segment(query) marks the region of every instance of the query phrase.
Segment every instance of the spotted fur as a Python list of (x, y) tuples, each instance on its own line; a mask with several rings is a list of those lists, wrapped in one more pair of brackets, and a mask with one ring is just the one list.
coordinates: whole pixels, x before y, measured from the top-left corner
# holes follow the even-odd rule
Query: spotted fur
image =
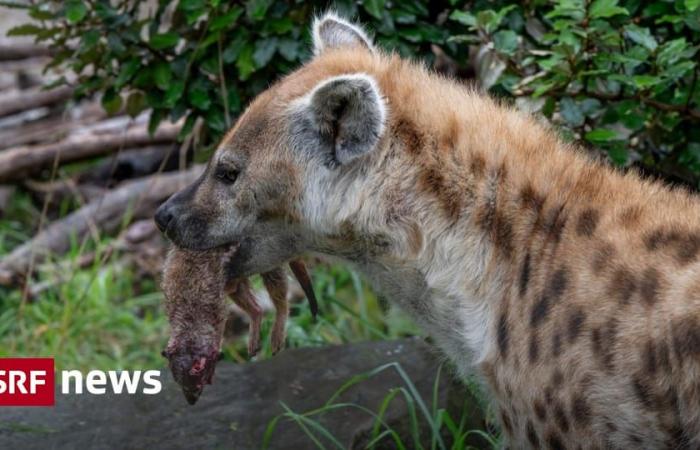
[[(439, 77), (419, 65), (375, 49), (363, 30), (333, 15), (315, 22), (315, 58), (259, 95), (223, 141), (197, 187), (165, 204), (174, 217), (166, 231), (182, 247), (207, 248), (233, 241), (242, 243), (231, 270), (238, 275), (264, 271), (295, 255), (311, 251), (334, 256), (354, 264), (388, 298), (408, 312), (464, 374), (478, 371), (491, 391), (507, 441), (512, 448), (698, 448), (700, 439), (700, 204), (696, 196), (605, 167), (559, 139), (555, 133), (536, 120), (459, 83)], [(312, 112), (308, 99), (331, 80), (359, 80), (359, 84), (337, 100), (335, 109)], [(344, 105), (367, 101), (360, 110), (375, 112), (353, 116), (353, 158), (336, 158), (344, 122)], [(234, 165), (241, 174), (233, 185), (223, 185), (216, 177), (217, 170)], [(307, 117), (331, 117), (326, 129)], [(359, 126), (368, 130), (368, 135), (356, 135)]]

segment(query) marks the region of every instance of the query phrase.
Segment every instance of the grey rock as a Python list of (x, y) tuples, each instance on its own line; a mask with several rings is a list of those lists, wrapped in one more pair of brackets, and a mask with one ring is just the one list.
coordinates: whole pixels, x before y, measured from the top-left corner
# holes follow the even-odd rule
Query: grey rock
[[(373, 342), (330, 347), (287, 350), (272, 358), (263, 361), (240, 365), (222, 362), (218, 365), (213, 386), (207, 386), (197, 405), (189, 406), (166, 370), (162, 371), (163, 390), (157, 395), (119, 395), (61, 394), (58, 386), (56, 392), (56, 406), (52, 408), (0, 407), (0, 448), (24, 449), (195, 449), (259, 449), (269, 422), (284, 412), (282, 402), (295, 412), (302, 413), (322, 406), (342, 385), (353, 377), (388, 363), (397, 362), (409, 376), (430, 409), (433, 388), (440, 359), (429, 345), (417, 338), (393, 341)], [(316, 418), (347, 448), (364, 448), (374, 422), (371, 416), (357, 408), (340, 408)], [(391, 388), (407, 387), (393, 367), (355, 385), (339, 396), (338, 401), (357, 404), (376, 412)], [(452, 380), (447, 371), (443, 369), (438, 397), (440, 407), (459, 413), (466, 403), (470, 415), (467, 429), (483, 428), (483, 419), (478, 411), (476, 401), (462, 384)], [(285, 419), (278, 421), (270, 441), (269, 449), (310, 449), (316, 447), (297, 424)], [(409, 448), (413, 446), (409, 431), (406, 404), (398, 395), (388, 410), (385, 420), (402, 435)], [(393, 448), (392, 443), (387, 440), (376, 448)], [(472, 446), (482, 447), (485, 442), (473, 441)], [(334, 448), (330, 442), (324, 441), (328, 448)]]

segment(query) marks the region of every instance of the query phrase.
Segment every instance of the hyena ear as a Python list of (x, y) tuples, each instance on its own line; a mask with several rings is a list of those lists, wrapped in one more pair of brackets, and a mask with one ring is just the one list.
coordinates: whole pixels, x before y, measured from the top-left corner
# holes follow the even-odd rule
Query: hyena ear
[(374, 47), (371, 40), (360, 26), (355, 25), (331, 12), (328, 12), (322, 16), (317, 17), (314, 21), (312, 28), (314, 54), (319, 55), (325, 50), (330, 49), (348, 47), (361, 47), (374, 52)]
[(308, 95), (301, 99), (293, 114), (291, 131), (295, 146), (303, 150), (321, 152), (328, 167), (334, 167), (345, 164), (369, 152), (375, 148), (383, 132), (387, 114), (385, 104), (374, 78), (364, 74), (354, 74), (334, 77), (321, 82)]

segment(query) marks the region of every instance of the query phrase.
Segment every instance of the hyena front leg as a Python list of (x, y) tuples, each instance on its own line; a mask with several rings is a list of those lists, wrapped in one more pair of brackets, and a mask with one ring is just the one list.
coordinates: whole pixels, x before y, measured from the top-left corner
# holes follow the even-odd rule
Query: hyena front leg
[(272, 350), (274, 355), (284, 347), (286, 333), (285, 327), (289, 312), (289, 307), (287, 297), (288, 287), (286, 274), (283, 269), (278, 268), (269, 272), (262, 274), (263, 283), (269, 294), (275, 309), (276, 314), (271, 336)]
[(249, 317), (249, 333), (248, 352), (250, 357), (255, 356), (260, 349), (260, 333), (263, 314), (263, 310), (258, 304), (249, 281), (246, 277), (242, 279), (236, 279), (227, 286), (227, 291), (235, 304), (239, 306)]

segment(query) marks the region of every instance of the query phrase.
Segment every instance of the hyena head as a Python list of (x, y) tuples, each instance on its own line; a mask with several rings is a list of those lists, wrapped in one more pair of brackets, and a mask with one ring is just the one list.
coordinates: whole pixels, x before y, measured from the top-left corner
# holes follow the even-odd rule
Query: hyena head
[(241, 244), (234, 260), (238, 275), (269, 270), (283, 261), (321, 244), (322, 236), (343, 231), (338, 229), (342, 217), (357, 213), (356, 209), (364, 206), (347, 194), (362, 184), (371, 160), (376, 160), (387, 120), (386, 105), (375, 78), (359, 68), (345, 68), (326, 62), (334, 54), (347, 53), (366, 63), (380, 58), (363, 30), (332, 14), (327, 14), (314, 22), (314, 59), (284, 78), (257, 97), (222, 141), (203, 175), (195, 183), (173, 196), (158, 209), (155, 220), (160, 229), (180, 247), (191, 249), (207, 249), (234, 242)]

